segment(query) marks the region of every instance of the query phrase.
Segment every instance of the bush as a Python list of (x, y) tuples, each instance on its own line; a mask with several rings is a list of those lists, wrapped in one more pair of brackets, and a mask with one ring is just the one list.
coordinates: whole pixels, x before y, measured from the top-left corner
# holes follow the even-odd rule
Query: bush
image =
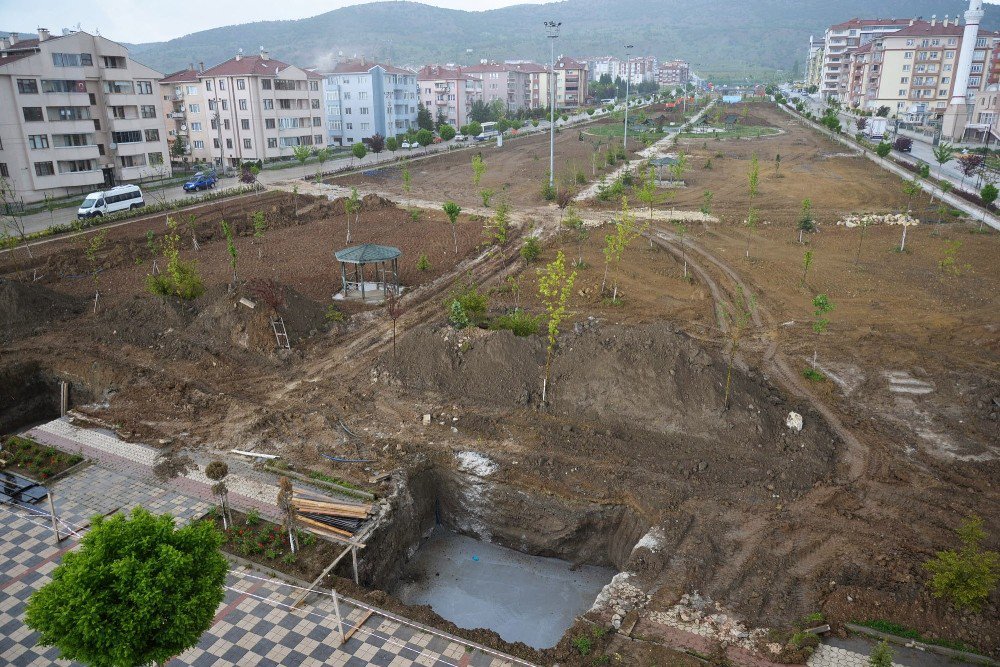
[(541, 321), (541, 316), (532, 316), (520, 308), (513, 311), (497, 317), (493, 319), (490, 325), (490, 329), (501, 330), (509, 330), (513, 332), (515, 336), (525, 337), (537, 334)]
[(541, 247), (536, 236), (528, 236), (524, 242), (520, 250), (520, 254), (527, 264), (536, 260), (541, 255)]
[(556, 196), (556, 191), (554, 186), (549, 181), (547, 177), (543, 184), (541, 190), (542, 197), (547, 201), (551, 201), (555, 200)]
[(929, 585), (935, 597), (946, 598), (956, 607), (976, 610), (985, 602), (1000, 580), (1000, 553), (982, 549), (981, 542), (986, 538), (982, 518), (972, 515), (965, 519), (956, 531), (963, 545), (959, 551), (952, 550), (940, 551), (923, 565), (932, 575)]
[(809, 380), (818, 382), (826, 379), (824, 375), (820, 372), (812, 368), (806, 368), (803, 372), (803, 377)]
[(586, 635), (582, 634), (575, 637), (571, 640), (572, 645), (577, 649), (581, 656), (587, 656), (591, 651), (593, 647), (591, 638)]
[(880, 142), (876, 147), (875, 152), (879, 157), (884, 158), (888, 156), (891, 150), (891, 145), (885, 142)]
[(887, 640), (883, 640), (874, 646), (869, 656), (869, 663), (870, 667), (892, 667), (893, 650), (889, 647)]
[(418, 259), (416, 264), (416, 268), (421, 271), (426, 271), (430, 269), (430, 263), (428, 258), (426, 254), (422, 253)]
[(174, 276), (168, 272), (157, 275), (148, 275), (146, 279), (146, 289), (152, 294), (166, 297), (171, 296), (176, 296), (186, 300), (191, 300), (197, 298), (203, 294), (205, 290), (203, 283), (196, 270), (194, 263), (177, 260), (176, 271)]
[(448, 322), (458, 329), (462, 329), (469, 326), (470, 322), (468, 317), (458, 299), (455, 299), (450, 302)]
[[(459, 328), (473, 324), (477, 324), (485, 317), (489, 304), (489, 299), (488, 295), (479, 291), (475, 284), (470, 282), (465, 285), (458, 287), (453, 293), (449, 305), (450, 314), (448, 319)], [(458, 307), (456, 311), (455, 303)]]
[(443, 124), (438, 130), (439, 135), (442, 139), (446, 141), (450, 140), (454, 138), (456, 134), (455, 128), (447, 124)]

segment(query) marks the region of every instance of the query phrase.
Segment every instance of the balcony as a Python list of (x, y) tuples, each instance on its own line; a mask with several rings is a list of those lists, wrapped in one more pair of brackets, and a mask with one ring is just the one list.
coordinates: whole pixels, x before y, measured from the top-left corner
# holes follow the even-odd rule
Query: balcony
[(176, 120), (182, 120), (186, 118), (186, 112), (180, 111), (169, 112), (168, 117)]

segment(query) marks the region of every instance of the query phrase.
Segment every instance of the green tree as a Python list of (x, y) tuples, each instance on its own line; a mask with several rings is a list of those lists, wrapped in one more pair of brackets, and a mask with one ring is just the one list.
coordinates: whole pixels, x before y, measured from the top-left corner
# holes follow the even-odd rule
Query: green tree
[(804, 254), (802, 263), (804, 271), (802, 277), (800, 281), (800, 286), (805, 286), (808, 271), (812, 264), (813, 260), (813, 252), (810, 250), (806, 250)]
[[(813, 298), (812, 303), (814, 310), (814, 320), (812, 324), (813, 331), (818, 335), (822, 334), (827, 328), (829, 324), (828, 314), (833, 311), (834, 305), (825, 294), (818, 294)], [(814, 352), (812, 364), (813, 368), (815, 368), (817, 356), (817, 351), (814, 346)]]
[(705, 190), (702, 197), (702, 204), (700, 210), (703, 214), (707, 215), (711, 215), (712, 205), (714, 194), (709, 190)]
[(315, 155), (317, 159), (317, 181), (322, 173), (324, 164), (330, 159), (331, 155), (330, 149), (326, 147), (323, 147), (315, 151)]
[(558, 339), (560, 325), (565, 316), (568, 303), (576, 277), (576, 270), (568, 274), (564, 254), (561, 249), (554, 260), (545, 266), (544, 270), (539, 270), (538, 288), (540, 296), (544, 303), (548, 316), (545, 374), (543, 380), (542, 402), (547, 400), (547, 390), (550, 374), (552, 356)]
[(541, 247), (537, 237), (532, 235), (529, 235), (522, 244), (519, 253), (526, 263), (533, 263), (541, 254)]
[(311, 147), (301, 144), (293, 147), (292, 153), (294, 158), (300, 162), (300, 165), (304, 165), (312, 153)]
[[(993, 204), (996, 200), (1000, 191), (993, 183), (988, 183), (980, 190), (980, 197), (984, 203), (987, 210), (991, 208)], [(984, 211), (983, 215), (980, 220), (979, 231), (982, 231), (987, 213)]]
[(253, 237), (258, 246), (258, 258), (262, 260), (263, 244), (263, 240), (267, 227), (265, 213), (261, 210), (257, 210), (251, 216), (251, 221), (253, 233)]
[(587, 237), (587, 232), (582, 218), (574, 207), (570, 206), (562, 222), (573, 234), (578, 246), (578, 259), (574, 264), (575, 268), (584, 268), (584, 263), (582, 256), (582, 243)]
[(177, 231), (178, 227), (177, 221), (172, 218), (167, 217), (167, 230), (160, 245), (166, 262), (166, 274), (148, 275), (146, 280), (147, 290), (154, 294), (162, 296), (176, 296), (188, 300), (196, 298), (204, 292), (204, 286), (196, 270), (194, 263), (183, 262), (179, 257), (179, 245), (180, 237)]
[(941, 142), (939, 145), (933, 148), (933, 154), (936, 161), (939, 165), (938, 179), (943, 181), (943, 166), (955, 157), (957, 150), (953, 145), (947, 142)]
[(803, 234), (806, 232), (812, 232), (815, 228), (815, 224), (811, 213), (812, 207), (811, 199), (807, 198), (802, 201), (801, 215), (797, 224), (797, 226), (799, 233), (799, 243), (803, 243)]
[(482, 199), (483, 206), (487, 208), (490, 206), (490, 201), (495, 193), (492, 189), (486, 188), (480, 190), (480, 195)]
[(891, 145), (883, 141), (878, 144), (875, 149), (876, 154), (881, 158), (885, 158), (890, 154), (891, 150)]
[(385, 148), (391, 152), (391, 153), (395, 153), (399, 148), (399, 143), (395, 137), (388, 137), (385, 141)]
[(187, 153), (187, 146), (183, 136), (177, 136), (171, 145), (170, 150), (170, 155), (175, 158), (180, 159)]
[(26, 611), (26, 625), (40, 633), (39, 644), (58, 647), (62, 659), (78, 661), (93, 667), (131, 667), (139, 665), (162, 664), (196, 644), (203, 633), (211, 627), (218, 605), (223, 601), (227, 562), (219, 550), (223, 537), (209, 522), (197, 521), (177, 529), (170, 515), (156, 516), (137, 506), (128, 518), (120, 514), (108, 518), (98, 515), (92, 518), (92, 527), (82, 539), (80, 549), (67, 552), (52, 574), (52, 580), (30, 597)]
[(978, 610), (1000, 582), (1000, 553), (983, 549), (981, 544), (986, 537), (982, 519), (973, 515), (966, 518), (956, 531), (962, 544), (958, 551), (952, 550), (940, 551), (923, 565), (932, 575), (929, 585), (935, 597), (948, 599), (956, 608)]
[(416, 134), (416, 140), (421, 146), (425, 148), (431, 144), (434, 139), (434, 135), (430, 130), (426, 129), (420, 129)]
[(473, 181), (474, 186), (478, 187), (482, 177), (485, 173), (487, 168), (486, 164), (481, 155), (477, 153), (472, 159)]
[(449, 200), (442, 207), (442, 208), (448, 217), (452, 230), (455, 255), (458, 255), (457, 230), (457, 221), (462, 209), (458, 204), (453, 201)]
[[(627, 198), (623, 196), (621, 214), (615, 225), (615, 232), (613, 241), (605, 246), (605, 256), (606, 260), (605, 279), (607, 275), (608, 264), (613, 265), (612, 281), (613, 285), (611, 303), (618, 303), (617, 295), (618, 289), (618, 277), (624, 252), (634, 240), (640, 236), (644, 229), (637, 226), (634, 219), (629, 210)], [(605, 287), (602, 282), (602, 293)]]
[(454, 138), (456, 134), (456, 131), (454, 127), (448, 124), (442, 124), (438, 129), (439, 136), (445, 141), (448, 141)]
[(748, 198), (749, 202), (747, 218), (745, 223), (747, 228), (747, 243), (746, 256), (748, 260), (750, 256), (750, 245), (753, 230), (756, 226), (758, 218), (757, 214), (753, 207), (754, 200), (759, 195), (759, 162), (756, 154), (753, 154), (747, 176), (748, 180)]
[(408, 166), (404, 165), (401, 173), (402, 179), (402, 185), (404, 192), (409, 193), (411, 192), (412, 185), (411, 174)]
[[(641, 186), (637, 192), (637, 196), (640, 201), (647, 206), (648, 212), (648, 225), (651, 226), (653, 215), (653, 207), (657, 202), (657, 194), (655, 172), (654, 168), (650, 166), (644, 178), (642, 179)], [(652, 235), (650, 235), (650, 247), (653, 248), (653, 242)]]
[(682, 181), (685, 173), (688, 169), (689, 163), (688, 157), (682, 149), (678, 154), (673, 164), (669, 168), (671, 175), (672, 181)]
[(351, 196), (344, 200), (344, 210), (347, 217), (347, 230), (346, 243), (351, 244), (351, 216), (355, 215), (355, 223), (359, 222), (359, 218), (362, 204), (357, 188), (352, 187)]
[(430, 110), (425, 107), (422, 103), (418, 103), (417, 122), (418, 128), (432, 132), (434, 129), (434, 120)]
[(416, 264), (416, 268), (420, 271), (428, 271), (431, 267), (428, 257), (425, 253), (421, 253)]
[(230, 264), (232, 271), (232, 288), (235, 289), (237, 284), (237, 269), (238, 251), (235, 242), (233, 227), (226, 221), (222, 219), (221, 224), (222, 232), (226, 241), (227, 251), (230, 257)]
[(868, 660), (869, 667), (892, 667), (893, 652), (887, 641), (884, 639), (873, 647)]
[(351, 151), (353, 158), (357, 158), (359, 160), (363, 160), (367, 153), (367, 148), (363, 142), (357, 142), (352, 145)]

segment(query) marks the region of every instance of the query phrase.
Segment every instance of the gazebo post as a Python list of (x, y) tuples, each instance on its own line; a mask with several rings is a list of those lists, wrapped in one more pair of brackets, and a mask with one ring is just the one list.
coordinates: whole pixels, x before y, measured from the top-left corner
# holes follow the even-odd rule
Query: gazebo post
[(365, 300), (365, 294), (364, 271), (364, 264), (360, 262), (361, 279), (360, 283), (361, 287), (361, 295), (363, 304)]
[(394, 275), (395, 289), (395, 294), (398, 298), (399, 294), (399, 283), (398, 262), (398, 258), (393, 258), (392, 263)]
[(348, 292), (346, 276), (346, 264), (340, 261), (342, 270), (342, 285), (345, 299), (347, 298)]

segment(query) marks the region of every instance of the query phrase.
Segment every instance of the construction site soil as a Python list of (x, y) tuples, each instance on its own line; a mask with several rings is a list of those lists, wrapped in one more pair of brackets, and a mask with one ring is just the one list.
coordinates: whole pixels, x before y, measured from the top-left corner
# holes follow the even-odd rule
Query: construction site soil
[[(1000, 593), (995, 591), (979, 611), (959, 611), (929, 593), (924, 562), (937, 551), (958, 546), (954, 529), (971, 513), (985, 519), (986, 548), (1000, 549), (1000, 275), (995, 265), (1000, 237), (958, 220), (909, 228), (905, 252), (899, 252), (900, 226), (870, 226), (865, 233), (834, 224), (850, 213), (896, 213), (910, 205), (899, 180), (775, 108), (757, 102), (749, 115), (783, 134), (756, 139), (680, 140), (693, 163), (674, 199), (653, 206), (651, 243), (641, 238), (626, 250), (620, 269), (608, 272), (623, 298), (614, 304), (603, 293), (603, 239), (615, 205), (590, 201), (579, 205), (590, 234), (581, 244), (560, 228), (560, 212), (537, 193), (547, 165), (540, 137), (483, 152), (488, 168), (481, 187), (508, 188), (520, 232), (534, 224), (544, 251), (534, 266), (517, 261), (518, 239), (491, 253), (481, 250), (483, 221), (466, 215), (458, 224), (459, 254), (439, 202), (450, 197), (481, 214), (467, 151), (412, 162), (414, 191), (428, 202), (417, 217), (391, 203), (402, 189), (394, 180), (352, 176), (367, 202), (351, 242), (373, 241), (403, 248), (404, 313), (394, 325), (380, 306), (339, 305), (343, 316), (326, 316), (340, 277), (331, 252), (347, 244), (343, 202), (307, 197), (276, 191), (201, 208), (195, 251), (187, 228), (182, 258), (196, 260), (208, 291), (192, 302), (148, 296), (142, 286), (152, 266), (145, 233), (163, 234), (162, 215), (111, 228), (99, 263), (101, 300), (93, 313), (95, 284), (82, 247), (93, 232), (36, 246), (32, 260), (21, 250), (0, 256), (0, 322), (5, 323), (0, 361), (1, 428), (13, 429), (22, 415), (51, 412), (59, 378), (72, 382), (72, 403), (104, 421), (126, 438), (219, 452), (254, 448), (357, 484), (388, 500), (390, 509), (362, 552), (362, 584), (385, 588), (434, 522), (529, 553), (617, 567), (649, 597), (636, 607), (641, 616), (670, 609), (684, 593), (699, 590), (753, 626), (785, 626), (818, 610), (837, 628), (845, 621), (884, 619), (1000, 656)], [(541, 314), (535, 268), (558, 252), (583, 259), (553, 362), (547, 404), (540, 401), (546, 341), (499, 331), (447, 327), (445, 303), (456, 282), (474, 281), (490, 294), (493, 315), (517, 305)], [(752, 153), (761, 160), (760, 224), (746, 241), (747, 171)], [(571, 629), (557, 649), (543, 654), (478, 635), (486, 643), (547, 663), (574, 664)], [(733, 318), (752, 296), (754, 306), (735, 357), (730, 406), (724, 402)], [(240, 280), (235, 290), (218, 221), (237, 222)], [(576, 156), (585, 170), (592, 147), (567, 129), (557, 137), (557, 155)], [(648, 643), (601, 640), (632, 664), (655, 661)], [(826, 333), (814, 333), (812, 297), (822, 292), (835, 304)], [(277, 351), (268, 315), (280, 313), (290, 328), (292, 350)], [(807, 196), (819, 227), (799, 244), (796, 226)], [(264, 209), (271, 225), (262, 244), (253, 243), (247, 216)], [(935, 204), (922, 195), (913, 198), (914, 215), (936, 221)], [(382, 605), (403, 609), (383, 592), (356, 592)], [(603, 604), (587, 618), (607, 626), (614, 610)], [(372, 462), (330, 465), (319, 451)], [(410, 609), (416, 618), (449, 628), (435, 613)], [(713, 192), (711, 216), (698, 216), (705, 189)], [(790, 411), (803, 415), (801, 433), (785, 425)], [(814, 357), (821, 382), (802, 377)], [(419, 272), (413, 262), (426, 252), (432, 268)], [(683, 240), (671, 219), (687, 219)], [(814, 259), (803, 281), (804, 251)]]

